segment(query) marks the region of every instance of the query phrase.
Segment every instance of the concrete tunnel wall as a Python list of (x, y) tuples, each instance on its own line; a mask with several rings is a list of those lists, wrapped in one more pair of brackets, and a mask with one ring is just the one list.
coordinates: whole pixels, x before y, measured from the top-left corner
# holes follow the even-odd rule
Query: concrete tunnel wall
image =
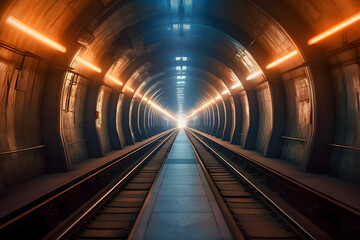
[[(171, 128), (176, 125), (137, 95), (140, 88), (162, 107), (167, 108), (170, 94), (151, 89), (149, 78), (166, 71), (166, 62), (161, 58), (173, 53), (164, 40), (160, 39), (161, 47), (151, 45), (147, 49), (142, 41), (142, 28), (150, 31), (154, 26), (141, 25), (140, 16), (151, 19), (144, 10), (158, 3), (149, 1), (149, 6), (136, 0), (116, 5), (117, 1), (80, 1), (72, 2), (56, 0), (46, 1), (4, 1), (0, 2), (0, 116), (0, 193), (21, 182), (51, 172), (71, 171), (72, 166), (93, 157), (98, 157)], [(190, 45), (186, 50), (194, 56), (204, 56), (202, 60), (193, 63), (200, 83), (206, 81), (215, 89), (201, 84), (209, 96), (222, 95), (221, 99), (188, 121), (189, 126), (252, 150), (266, 157), (277, 158), (293, 164), (304, 171), (325, 173), (352, 181), (360, 182), (360, 150), (360, 111), (359, 24), (330, 38), (319, 46), (309, 46), (305, 43), (310, 37), (360, 10), (360, 2), (355, 0), (328, 1), (324, 0), (302, 1), (301, 6), (295, 1), (229, 1), (208, 1), (206, 8), (211, 14), (199, 20), (199, 27), (210, 26), (207, 30), (218, 29), (221, 34), (208, 36), (202, 47)], [(9, 14), (19, 18), (67, 46), (67, 51), (64, 55), (47, 48), (15, 31), (5, 22)], [(265, 70), (266, 64), (294, 49), (300, 52), (297, 56), (275, 69)], [(99, 74), (90, 71), (73, 60), (79, 55), (102, 67), (103, 71)], [(263, 75), (248, 82), (244, 77), (253, 64), (250, 55), (263, 70)], [(108, 72), (123, 80), (123, 87), (105, 78)], [(194, 106), (200, 106), (208, 99), (205, 95), (194, 100)], [(235, 78), (242, 83), (242, 88), (231, 89)], [(241, 43), (246, 49), (239, 55), (240, 50), (234, 42)], [(222, 45), (216, 42), (220, 39), (232, 39)], [(223, 87), (230, 90), (229, 94), (221, 94)], [(149, 59), (158, 62), (158, 66), (148, 63)], [(158, 88), (166, 89), (165, 80)], [(33, 150), (18, 151), (29, 148)]]

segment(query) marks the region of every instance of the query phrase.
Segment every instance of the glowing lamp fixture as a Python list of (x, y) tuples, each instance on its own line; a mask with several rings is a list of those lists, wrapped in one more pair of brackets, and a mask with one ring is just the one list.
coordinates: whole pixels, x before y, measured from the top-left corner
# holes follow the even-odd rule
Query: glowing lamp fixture
[(314, 44), (335, 33), (356, 22), (360, 20), (360, 12), (357, 13), (335, 25), (335, 26), (317, 35), (309, 40), (308, 43), (310, 45)]
[(82, 58), (78, 56), (76, 57), (76, 61), (77, 61), (88, 68), (96, 72), (101, 73), (102, 70), (98, 67), (89, 62)]
[(226, 94), (230, 93), (229, 90), (226, 90), (222, 92), (223, 95)]
[(266, 69), (268, 69), (272, 68), (277, 65), (285, 61), (298, 54), (299, 53), (295, 50), (291, 52), (282, 57), (277, 60), (272, 62), (266, 66)]
[(148, 101), (148, 98), (144, 97), (143, 98), (144, 101)]
[(177, 79), (185, 79), (187, 77), (185, 76), (177, 76)]
[(199, 110), (195, 109), (191, 114), (186, 117), (187, 118), (189, 118), (195, 115)]
[(134, 89), (130, 88), (132, 87), (127, 86), (125, 87), (127, 91), (128, 89), (130, 92), (134, 92)]
[(175, 120), (177, 119), (168, 112), (159, 106), (154, 103), (151, 103), (152, 107), (153, 107), (157, 110), (170, 118), (174, 120)]
[(185, 0), (185, 5), (192, 5), (192, 0)]
[(246, 80), (250, 80), (256, 78), (258, 76), (262, 75), (262, 71), (260, 70), (250, 75), (246, 78)]
[(187, 68), (187, 66), (176, 66), (176, 70), (186, 70)]
[(173, 13), (176, 13), (174, 12), (178, 11), (179, 4), (179, 0), (170, 0), (170, 5)]
[(32, 28), (28, 26), (14, 17), (13, 16), (9, 16), (7, 19), (7, 23), (11, 25), (30, 36), (47, 45), (63, 53), (65, 53), (67, 49), (65, 47), (51, 39)]
[(114, 82), (120, 85), (121, 87), (123, 84), (121, 81), (110, 75), (107, 75), (105, 76)]
[(191, 28), (190, 25), (191, 24), (183, 24), (183, 28), (186, 30), (189, 30)]
[(183, 61), (187, 61), (187, 57), (176, 57), (175, 60), (178, 61), (182, 60)]
[(239, 83), (236, 84), (231, 87), (231, 89), (234, 89), (239, 87), (243, 85), (239, 82)]

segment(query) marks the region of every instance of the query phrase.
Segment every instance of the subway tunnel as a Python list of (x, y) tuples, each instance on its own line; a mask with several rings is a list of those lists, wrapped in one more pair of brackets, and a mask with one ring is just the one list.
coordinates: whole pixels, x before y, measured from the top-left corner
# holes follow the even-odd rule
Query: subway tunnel
[[(282, 208), (294, 208), (293, 218), (310, 234), (312, 239), (360, 239), (360, 30), (360, 1), (356, 0), (220, 0), (1, 0), (0, 6), (0, 235), (9, 239), (17, 228), (32, 233), (33, 226), (26, 228), (22, 216), (63, 192), (105, 166), (133, 154), (131, 162), (140, 157), (135, 152), (156, 145), (158, 140), (167, 137), (173, 141), (163, 154), (160, 149), (157, 155), (185, 154), (192, 149), (182, 141), (190, 141), (196, 158), (216, 157), (248, 160), (292, 183), (277, 185), (280, 190), (292, 184), (316, 195), (316, 201), (309, 197), (297, 202), (295, 193), (289, 193), (285, 200), (275, 194), (274, 201), (287, 202)], [(63, 210), (52, 206), (36, 224), (51, 222), (48, 233), (35, 233), (35, 238), (42, 238), (68, 218), (59, 220)], [(159, 235), (146, 235), (143, 239), (170, 239), (159, 233)], [(190, 239), (208, 239), (189, 230)], [(259, 239), (239, 228), (245, 239)], [(272, 184), (273, 180), (262, 177), (263, 185)], [(201, 141), (207, 150), (195, 150)], [(214, 239), (228, 239), (225, 235), (213, 235)], [(315, 213), (310, 216), (305, 215), (303, 208)], [(242, 239), (230, 229), (233, 239)], [(139, 239), (135, 233), (131, 231), (130, 238)], [(176, 150), (178, 144), (189, 150)], [(186, 235), (177, 235), (174, 239), (184, 239)], [(141, 226), (141, 220), (136, 220), (135, 226)], [(174, 230), (184, 234), (185, 228)], [(140, 207), (140, 215), (147, 211)], [(11, 231), (6, 229), (18, 223)], [(300, 239), (291, 235), (288, 239)]]

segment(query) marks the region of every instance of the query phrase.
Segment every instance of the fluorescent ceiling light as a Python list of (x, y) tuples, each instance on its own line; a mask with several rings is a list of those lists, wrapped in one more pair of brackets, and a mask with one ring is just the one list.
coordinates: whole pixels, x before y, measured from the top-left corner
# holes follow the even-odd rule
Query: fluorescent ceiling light
[(78, 56), (76, 57), (76, 61), (80, 62), (82, 64), (90, 69), (99, 73), (101, 73), (102, 70), (100, 68), (93, 64)]
[(298, 54), (299, 53), (295, 50), (278, 59), (272, 62), (266, 66), (266, 69), (269, 69), (285, 61)]
[(130, 88), (132, 87), (126, 86), (125, 88), (131, 92), (134, 92), (134, 89)]
[(246, 78), (246, 80), (250, 80), (256, 78), (258, 76), (262, 75), (262, 71), (260, 70), (250, 75)]
[(228, 91), (230, 90), (226, 90), (222, 92), (223, 95), (231, 92)]
[(7, 19), (7, 23), (8, 23), (13, 26), (30, 36), (47, 45), (63, 53), (64, 53), (68, 50), (65, 47), (53, 40), (39, 32), (12, 16), (9, 16)]
[(185, 14), (190, 14), (193, 8), (193, 3), (192, 5), (193, 1), (191, 0), (184, 0), (185, 8)]
[(231, 87), (231, 89), (234, 89), (239, 87), (243, 85), (239, 82), (239, 83), (236, 84)]
[(106, 77), (110, 79), (114, 82), (122, 86), (123, 84), (121, 81), (114, 77), (110, 75), (106, 75)]
[(179, 4), (179, 0), (170, 0), (170, 4), (172, 12), (174, 13), (178, 11)]
[(188, 5), (192, 5), (192, 0), (185, 0), (185, 5), (190, 6)]
[(346, 19), (337, 24), (333, 27), (317, 35), (309, 40), (308, 43), (310, 45), (314, 44), (320, 41), (325, 38), (326, 38), (335, 33), (356, 22), (360, 20), (360, 12), (357, 13)]
[(176, 66), (176, 70), (186, 70), (187, 68), (187, 66)]

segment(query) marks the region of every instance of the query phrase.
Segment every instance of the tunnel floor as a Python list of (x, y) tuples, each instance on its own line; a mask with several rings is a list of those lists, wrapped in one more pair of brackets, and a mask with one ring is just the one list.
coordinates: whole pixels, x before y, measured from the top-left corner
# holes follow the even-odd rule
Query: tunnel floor
[(134, 232), (133, 239), (232, 239), (231, 234), (228, 228), (206, 180), (198, 163), (195, 155), (184, 130), (180, 130), (172, 148), (157, 181), (149, 201), (144, 210), (138, 225)]

